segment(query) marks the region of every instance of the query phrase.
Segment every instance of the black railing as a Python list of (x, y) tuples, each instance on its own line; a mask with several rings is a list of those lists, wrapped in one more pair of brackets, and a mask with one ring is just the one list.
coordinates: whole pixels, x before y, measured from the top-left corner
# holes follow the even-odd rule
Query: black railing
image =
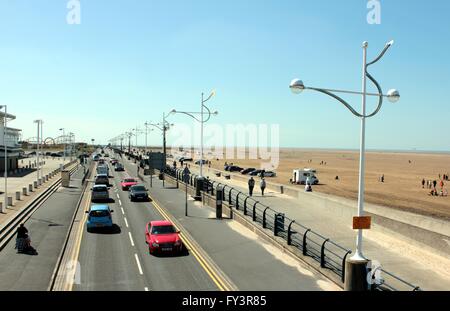
[[(249, 218), (254, 222), (260, 224), (263, 229), (271, 230), (274, 236), (279, 237), (285, 240), (287, 244), (299, 250), (303, 255), (311, 258), (318, 262), (321, 268), (330, 270), (338, 276), (344, 284), (346, 259), (352, 252), (348, 249), (294, 220), (289, 218), (284, 214), (277, 211), (263, 204), (239, 190), (225, 184), (207, 179), (203, 186), (203, 191), (211, 195), (215, 195), (215, 189), (222, 186), (223, 192), (223, 200), (229, 203), (230, 208), (242, 211), (245, 217)], [(376, 284), (371, 286), (373, 290), (420, 290), (420, 288), (411, 284), (392, 274), (380, 268), (381, 272), (389, 279), (389, 283), (385, 279), (379, 280), (375, 280), (376, 274), (373, 274), (374, 284)], [(183, 177), (183, 170), (171, 167), (167, 167), (165, 172), (182, 183)], [(189, 184), (195, 187), (198, 175), (190, 174), (189, 179)]]

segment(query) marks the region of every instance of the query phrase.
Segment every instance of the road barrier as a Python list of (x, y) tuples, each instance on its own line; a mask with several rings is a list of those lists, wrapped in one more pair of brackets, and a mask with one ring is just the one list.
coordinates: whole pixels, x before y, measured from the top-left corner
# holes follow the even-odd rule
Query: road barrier
[[(215, 197), (217, 189), (222, 189), (223, 196), (222, 200), (227, 203), (230, 209), (230, 214), (234, 210), (240, 213), (255, 225), (259, 225), (266, 233), (270, 230), (271, 234), (275, 237), (284, 240), (285, 245), (296, 249), (303, 256), (311, 258), (318, 263), (320, 268), (327, 270), (338, 276), (342, 284), (345, 282), (345, 266), (346, 260), (352, 252), (348, 249), (295, 220), (289, 218), (284, 214), (277, 211), (229, 185), (207, 179), (205, 179), (203, 192)], [(377, 266), (372, 272), (370, 267), (368, 271), (372, 277), (371, 290), (386, 291), (408, 290), (419, 291), (420, 287), (414, 285)], [(167, 166), (165, 170), (165, 174), (169, 175), (179, 182), (183, 183), (183, 170)], [(190, 174), (187, 180), (189, 186), (196, 188), (198, 175)], [(382, 279), (379, 275), (383, 275)]]

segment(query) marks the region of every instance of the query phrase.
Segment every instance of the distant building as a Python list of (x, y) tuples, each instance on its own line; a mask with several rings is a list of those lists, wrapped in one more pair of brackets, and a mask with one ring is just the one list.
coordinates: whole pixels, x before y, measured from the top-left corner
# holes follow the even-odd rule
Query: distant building
[(7, 151), (8, 167), (8, 171), (14, 170), (18, 168), (18, 162), (19, 158), (23, 152), (21, 144), (19, 142), (21, 138), (21, 130), (9, 127), (4, 128), (5, 120), (8, 122), (17, 119), (14, 115), (9, 114), (5, 115), (6, 114), (0, 111), (0, 172), (4, 172), (5, 168), (5, 142), (6, 140)]

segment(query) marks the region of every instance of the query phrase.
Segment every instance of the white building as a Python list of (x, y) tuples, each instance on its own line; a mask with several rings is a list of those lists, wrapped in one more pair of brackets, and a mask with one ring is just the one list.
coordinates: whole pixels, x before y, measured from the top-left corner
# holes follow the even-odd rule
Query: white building
[(0, 112), (0, 171), (3, 172), (5, 164), (5, 142), (6, 140), (7, 151), (8, 167), (8, 171), (10, 171), (18, 168), (18, 160), (22, 151), (21, 146), (19, 143), (21, 136), (21, 130), (13, 128), (6, 126), (6, 132), (4, 126), (6, 117), (7, 125), (11, 121), (16, 119), (15, 115), (7, 114), (6, 116), (4, 112)]

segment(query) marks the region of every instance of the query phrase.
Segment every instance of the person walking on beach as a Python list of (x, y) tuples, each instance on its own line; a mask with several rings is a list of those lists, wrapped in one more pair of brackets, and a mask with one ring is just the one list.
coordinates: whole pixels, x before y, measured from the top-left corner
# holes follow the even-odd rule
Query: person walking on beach
[(250, 197), (253, 196), (253, 190), (255, 186), (255, 181), (253, 177), (251, 177), (248, 182), (249, 192)]
[(442, 179), (440, 182), (440, 185), (441, 191), (444, 187), (444, 183)]
[(424, 190), (425, 186), (425, 182), (426, 184), (425, 179), (423, 179), (422, 182), (422, 187)]
[(262, 196), (264, 196), (264, 192), (266, 187), (266, 182), (263, 176), (261, 179), (260, 185)]
[(437, 182), (435, 179), (433, 182), (433, 188), (436, 189), (437, 183)]

